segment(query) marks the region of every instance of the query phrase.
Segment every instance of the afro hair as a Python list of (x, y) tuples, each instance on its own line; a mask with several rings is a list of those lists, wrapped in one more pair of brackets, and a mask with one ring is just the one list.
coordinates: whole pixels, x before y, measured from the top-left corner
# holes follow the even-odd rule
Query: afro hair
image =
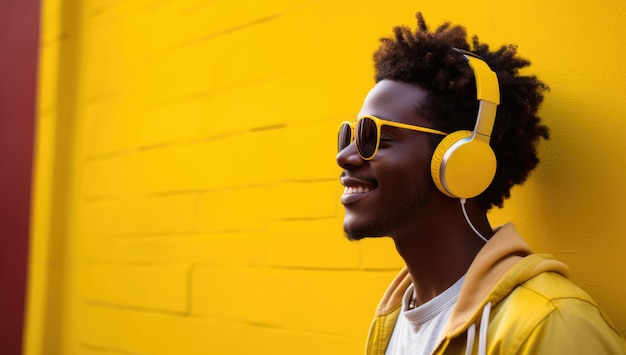
[(482, 207), (488, 209), (494, 206), (502, 207), (504, 199), (510, 197), (510, 190), (514, 185), (523, 183), (538, 164), (537, 147), (540, 140), (549, 138), (549, 129), (540, 122), (537, 112), (545, 93), (549, 88), (535, 76), (520, 75), (519, 70), (530, 65), (530, 61), (518, 56), (516, 45), (505, 45), (492, 52), (488, 45), (480, 42), (475, 36), (468, 42), (465, 27), (445, 23), (432, 32), (428, 28), (422, 14), (417, 12), (418, 28), (414, 31), (404, 25), (393, 28), (393, 38), (382, 38), (380, 47), (374, 54), (376, 82), (386, 79), (419, 85), (428, 92), (428, 98), (418, 110), (438, 129), (448, 132), (459, 130), (473, 130), (479, 105), (476, 99), (476, 88), (472, 69), (468, 65), (466, 59), (452, 48), (462, 49), (477, 54), (496, 72), (500, 88), (501, 100), (497, 113), (490, 143), (498, 161), (497, 171), (491, 184), (478, 198)]

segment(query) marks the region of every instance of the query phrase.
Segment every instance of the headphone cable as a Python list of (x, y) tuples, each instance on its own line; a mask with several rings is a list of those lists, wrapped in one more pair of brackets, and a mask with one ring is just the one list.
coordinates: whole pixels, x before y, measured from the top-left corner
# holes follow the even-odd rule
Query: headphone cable
[(464, 216), (468, 224), (477, 236), (483, 240), (483, 241), (488, 242), (488, 239), (483, 236), (474, 226), (470, 220), (466, 210), (466, 208), (465, 204), (466, 200), (465, 198), (461, 198), (460, 201), (463, 213)]

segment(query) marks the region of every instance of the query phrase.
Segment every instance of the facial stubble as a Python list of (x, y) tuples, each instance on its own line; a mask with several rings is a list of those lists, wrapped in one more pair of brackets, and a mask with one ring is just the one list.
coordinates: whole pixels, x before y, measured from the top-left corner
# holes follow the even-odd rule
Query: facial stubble
[(393, 205), (387, 209), (380, 211), (375, 219), (371, 219), (361, 226), (349, 229), (344, 222), (344, 231), (348, 240), (357, 241), (366, 238), (376, 238), (391, 235), (392, 231), (408, 219), (413, 218), (422, 210), (427, 207), (432, 197), (434, 186), (430, 178), (430, 171), (424, 179), (415, 180), (409, 185), (411, 191), (417, 191), (412, 195), (400, 195)]

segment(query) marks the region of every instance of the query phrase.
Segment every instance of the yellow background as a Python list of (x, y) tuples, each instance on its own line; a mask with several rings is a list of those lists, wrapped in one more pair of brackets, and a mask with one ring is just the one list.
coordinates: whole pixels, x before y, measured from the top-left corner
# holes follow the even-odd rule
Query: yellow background
[(147, 0), (44, 0), (43, 4), (34, 207), (25, 354), (360, 354), (375, 305), (391, 277), (402, 264), (388, 239), (350, 243), (342, 236), (339, 173), (334, 161), (336, 125), (343, 120), (353, 118), (373, 81), (371, 53), (396, 24), (415, 25), (414, 12), (421, 10), (432, 28), (447, 19), (460, 24), (494, 47), (513, 42), (534, 64), (531, 69), (552, 87), (541, 112), (552, 131), (552, 139), (541, 147), (542, 163), (524, 187), (515, 189), (505, 208), (490, 215), (495, 225), (513, 220), (535, 250), (551, 253), (571, 266), (573, 280), (590, 292), (624, 333), (626, 329), (624, 253), (626, 246), (624, 140), (626, 30), (625, 1), (466, 1)]

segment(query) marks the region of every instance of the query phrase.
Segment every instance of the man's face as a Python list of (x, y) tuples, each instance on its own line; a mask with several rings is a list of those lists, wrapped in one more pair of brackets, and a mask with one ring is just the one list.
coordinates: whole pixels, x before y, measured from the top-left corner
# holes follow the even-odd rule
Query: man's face
[[(356, 240), (366, 237), (374, 237), (392, 235), (407, 224), (419, 220), (421, 213), (429, 204), (434, 188), (430, 175), (430, 163), (433, 149), (430, 145), (428, 134), (384, 125), (382, 129), (379, 149), (375, 157), (367, 162), (358, 155), (354, 142), (337, 154), (337, 163), (343, 170), (341, 181), (345, 188), (342, 201), (345, 207), (344, 229), (349, 239)], [(358, 116), (371, 115), (386, 120), (427, 127), (432, 126), (425, 119), (417, 114), (416, 110), (426, 98), (426, 91), (416, 86), (396, 81), (384, 80), (376, 84), (367, 95)]]

